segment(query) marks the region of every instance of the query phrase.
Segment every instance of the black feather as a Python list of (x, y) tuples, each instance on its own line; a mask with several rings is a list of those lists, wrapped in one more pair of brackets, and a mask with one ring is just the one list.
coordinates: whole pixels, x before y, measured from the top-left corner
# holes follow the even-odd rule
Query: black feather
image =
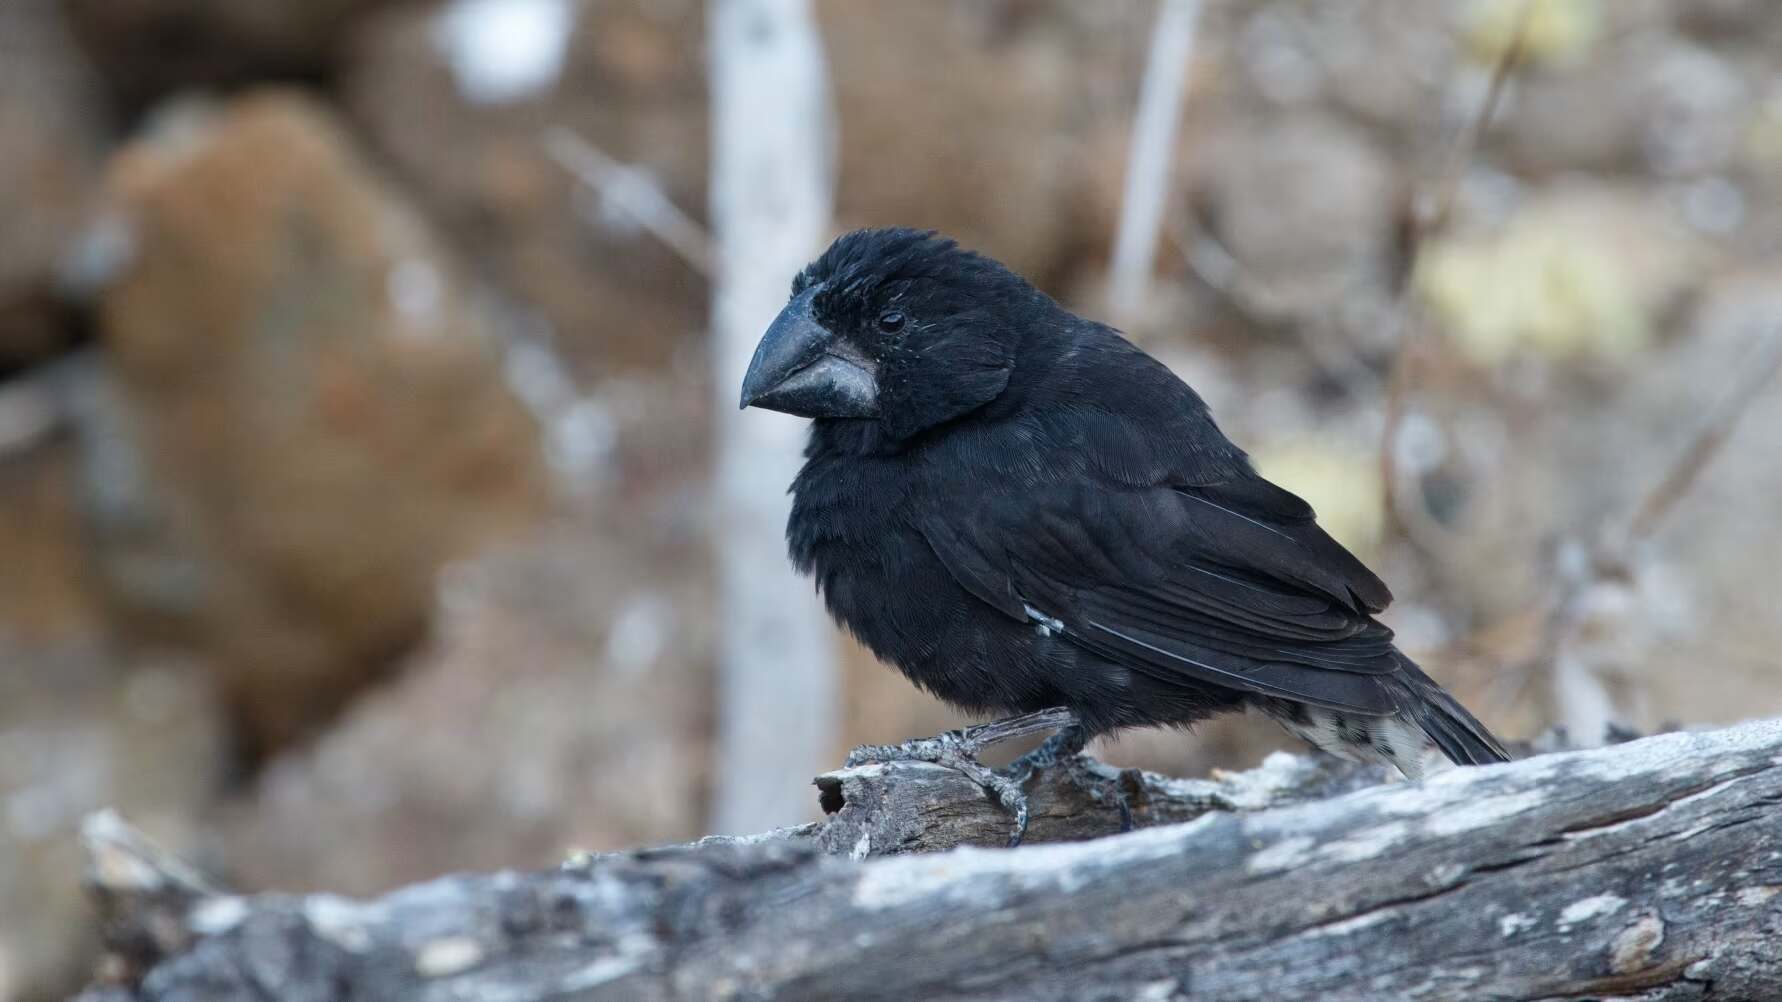
[[(1004, 267), (936, 235), (908, 230), (871, 230), (845, 235), (796, 279), (794, 294), (811, 289), (815, 320), (876, 365), (878, 417), (815, 420), (787, 531), (793, 560), (816, 579), (831, 612), (875, 652), (939, 697), (972, 710), (1018, 712), (1066, 705), (1094, 732), (1129, 726), (1182, 724), (1249, 704), (1321, 707), (1359, 718), (1401, 715), (1457, 763), (1503, 761), (1504, 750), (1480, 723), (1392, 645), (1392, 632), (1372, 617), (1392, 601), (1387, 585), (1319, 527), (1309, 504), (1257, 475), (1244, 452), (1223, 435), (1194, 390), (1110, 328), (1074, 316)], [(909, 318), (894, 335), (880, 332), (872, 320), (891, 307)]]

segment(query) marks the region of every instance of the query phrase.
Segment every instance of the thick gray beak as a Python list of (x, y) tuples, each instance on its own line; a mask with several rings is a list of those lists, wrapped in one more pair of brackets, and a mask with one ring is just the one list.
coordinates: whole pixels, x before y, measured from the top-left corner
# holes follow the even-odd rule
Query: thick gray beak
[(850, 343), (832, 334), (812, 318), (812, 301), (821, 287), (816, 285), (792, 299), (771, 324), (757, 348), (743, 381), (740, 404), (744, 408), (754, 406), (810, 418), (864, 418), (878, 415), (875, 364)]

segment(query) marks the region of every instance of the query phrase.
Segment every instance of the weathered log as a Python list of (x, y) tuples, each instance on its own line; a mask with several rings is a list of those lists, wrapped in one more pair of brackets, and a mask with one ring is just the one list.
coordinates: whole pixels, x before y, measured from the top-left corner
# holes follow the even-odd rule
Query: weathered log
[[(332, 999), (937, 999), (1782, 999), (1782, 719), (1709, 732), (1669, 734), (1597, 750), (1544, 755), (1498, 767), (1448, 771), (1421, 783), (1381, 783), (1324, 796), (1380, 777), (1280, 756), (1258, 771), (1202, 783), (1124, 776), (1140, 824), (1194, 817), (1122, 835), (1001, 850), (970, 847), (862, 860), (846, 857), (1001, 840), (1007, 821), (969, 784), (930, 766), (865, 767), (820, 778), (828, 821), (749, 838), (586, 858), (549, 872), (449, 876), (363, 903), (331, 896), (225, 895), (167, 867), (114, 820), (90, 826), (95, 881), (112, 908), (114, 941), (132, 947), (89, 1000)], [(1117, 815), (1061, 774), (1036, 778), (1034, 839), (1079, 837), (1103, 830)]]
[[(1398, 774), (1384, 767), (1359, 765), (1331, 757), (1277, 753), (1253, 771), (1217, 774), (1214, 779), (1175, 779), (1133, 769), (1120, 770), (1084, 757), (1075, 774), (1063, 767), (1043, 772), (1028, 788), (1031, 816), (1025, 844), (1084, 840), (1118, 833), (1122, 823), (1118, 806), (1110, 797), (1114, 786), (1125, 796), (1136, 829), (1189, 821), (1211, 811), (1246, 812), (1322, 798), (1379, 784)], [(838, 770), (815, 778), (826, 819), (807, 833), (825, 852), (855, 858), (948, 850), (961, 846), (1003, 847), (1012, 831), (1010, 814), (960, 772), (936, 766), (898, 763)]]

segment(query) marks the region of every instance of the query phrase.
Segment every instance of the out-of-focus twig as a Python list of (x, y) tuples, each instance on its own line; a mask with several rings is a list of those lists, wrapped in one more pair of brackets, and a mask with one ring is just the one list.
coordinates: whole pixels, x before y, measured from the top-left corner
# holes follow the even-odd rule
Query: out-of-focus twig
[(1504, 49), (1495, 65), (1485, 96), (1476, 113), (1449, 152), (1449, 158), (1440, 174), (1433, 201), (1423, 205), (1413, 205), (1410, 236), (1413, 263), (1426, 237), (1443, 229), (1450, 221), (1463, 176), (1496, 112), (1511, 76), (1522, 63), (1527, 41), (1528, 27), (1536, 0), (1524, 0), (1510, 43)]
[(1535, 0), (1524, 0), (1511, 39), (1497, 61), (1483, 102), (1452, 148), (1430, 197), (1412, 197), (1405, 239), (1406, 270), (1399, 283), (1397, 316), (1401, 318), (1400, 342), (1388, 375), (1380, 455), (1381, 478), (1387, 518), (1414, 546), (1428, 552), (1431, 521), (1417, 505), (1401, 503), (1402, 479), (1398, 464), (1398, 438), (1407, 410), (1415, 370), (1425, 349), (1426, 326), (1413, 298), (1416, 276), (1428, 241), (1449, 226), (1462, 179), (1494, 115), (1512, 75), (1522, 61)]
[(1109, 306), (1116, 323), (1129, 323), (1142, 307), (1150, 281), (1168, 190), (1168, 181), (1194, 47), (1200, 0), (1160, 0), (1135, 118), (1125, 178), (1121, 212), (1109, 276)]
[(1555, 575), (1559, 582), (1545, 597), (1538, 638), (1532, 652), (1504, 672), (1498, 689), (1505, 703), (1517, 701), (1542, 668), (1555, 662), (1579, 620), (1581, 600), (1593, 586), (1605, 580), (1632, 579), (1637, 549), (1657, 531), (1666, 516), (1688, 495), (1758, 397), (1782, 369), (1782, 330), (1771, 334), (1756, 348), (1753, 364), (1741, 368), (1747, 376), (1722, 400), (1664, 473), (1643, 496), (1625, 522), (1605, 532), (1595, 541), (1581, 574)]
[(87, 882), (96, 893), (119, 896), (170, 896), (184, 900), (195, 900), (224, 893), (197, 870), (189, 866), (127, 823), (114, 811), (107, 809), (89, 815), (82, 823), (80, 838), (87, 855)]
[[(1291, 326), (1295, 317), (1277, 305), (1284, 297), (1265, 277), (1256, 274), (1206, 228), (1177, 227), (1164, 232), (1192, 274), (1226, 306), (1253, 327), (1265, 331), (1283, 330)], [(1378, 398), (1384, 382), (1363, 358), (1360, 349), (1347, 338), (1332, 339), (1313, 335), (1299, 338), (1324, 377), (1358, 401)]]
[(545, 131), (542, 142), (548, 154), (582, 183), (605, 196), (685, 260), (692, 268), (708, 278), (714, 274), (716, 257), (711, 237), (702, 226), (683, 211), (656, 186), (642, 178), (636, 169), (622, 164), (567, 127), (555, 126)]
[(1648, 492), (1626, 525), (1621, 545), (1633, 546), (1647, 539), (1695, 484), (1703, 470), (1719, 452), (1753, 402), (1782, 368), (1782, 330), (1768, 338), (1757, 350), (1754, 364), (1741, 369), (1747, 376), (1709, 417), (1667, 472)]

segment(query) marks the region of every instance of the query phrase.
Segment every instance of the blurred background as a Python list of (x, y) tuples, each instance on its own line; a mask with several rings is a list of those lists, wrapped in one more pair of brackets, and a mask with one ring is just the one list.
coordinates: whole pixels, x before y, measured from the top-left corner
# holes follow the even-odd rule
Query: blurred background
[[(1782, 5), (1769, 0), (1359, 0), (747, 2), (729, 19), (697, 0), (0, 0), (0, 1000), (51, 998), (84, 978), (92, 939), (73, 834), (83, 813), (107, 804), (238, 886), (369, 893), (452, 869), (548, 865), (562, 855), (800, 821), (816, 808), (806, 782), (857, 743), (926, 734), (962, 722), (832, 632), (780, 558), (781, 504), (797, 427), (734, 413), (735, 373), (795, 265), (837, 233), (861, 225), (935, 226), (1004, 261), (1083, 314), (1116, 321), (1193, 384), (1266, 473), (1312, 500), (1329, 528), (1391, 581), (1401, 642), (1507, 738), (1562, 723), (1590, 742), (1611, 722), (1643, 729), (1782, 713), (1782, 385), (1771, 379), (1782, 331)], [(1265, 720), (1237, 718), (1184, 734), (1131, 734), (1097, 753), (1179, 775), (1247, 765), (1290, 740)], [(753, 672), (757, 706), (725, 696)], [(1504, 67), (1492, 123), (1476, 125)]]

